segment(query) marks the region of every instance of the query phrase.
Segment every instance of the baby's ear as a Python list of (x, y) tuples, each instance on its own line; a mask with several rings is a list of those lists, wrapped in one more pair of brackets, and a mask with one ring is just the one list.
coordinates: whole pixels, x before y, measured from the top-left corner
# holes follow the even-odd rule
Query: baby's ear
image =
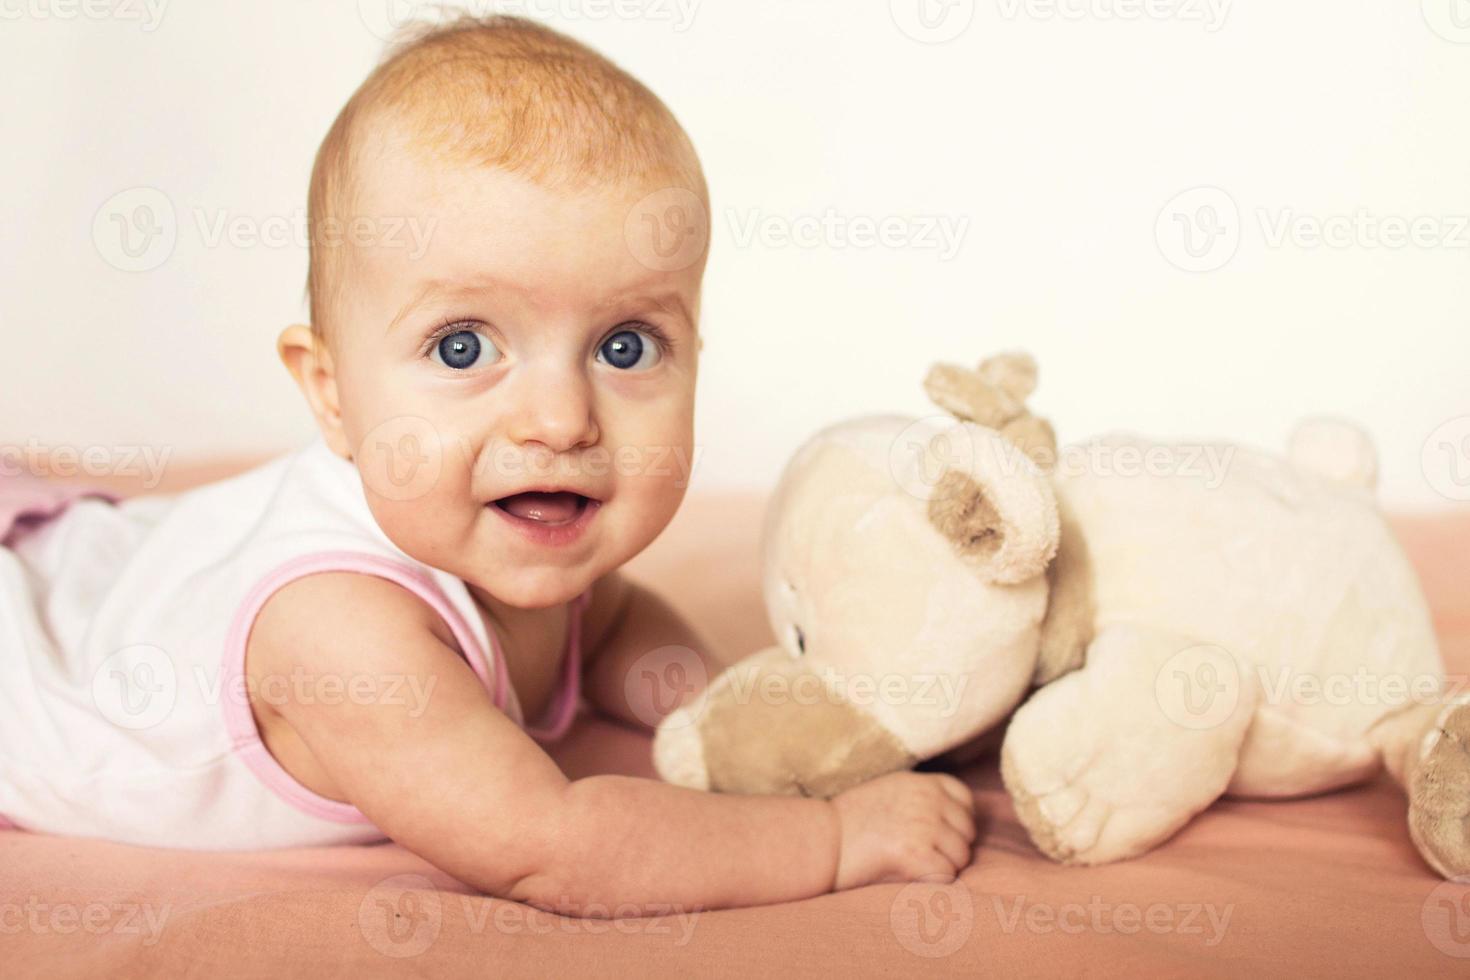
[(951, 544), (956, 555), (990, 583), (1015, 585), (1042, 574), (1057, 552), (1060, 537), (1057, 503), (1049, 480), (1023, 452), (998, 432), (973, 424), (963, 423), (932, 438), (925, 451), (939, 464), (940, 477), (932, 487), (926, 508), (929, 521)]
[(304, 395), (327, 445), (337, 454), (349, 460), (353, 457), (343, 429), (334, 365), (328, 345), (310, 326), (294, 323), (282, 330), (277, 339), (277, 353)]

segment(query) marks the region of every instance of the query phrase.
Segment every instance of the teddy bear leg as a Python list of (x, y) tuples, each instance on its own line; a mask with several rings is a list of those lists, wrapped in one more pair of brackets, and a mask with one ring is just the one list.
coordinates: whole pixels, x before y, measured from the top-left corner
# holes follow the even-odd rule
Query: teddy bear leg
[(1001, 752), (1002, 775), (1021, 821), (1038, 847), (1052, 858), (1068, 863), (1093, 864), (1133, 857), (1162, 842), (1223, 793), (1233, 773), (1258, 697), (1252, 674), (1221, 648), (1165, 631), (1121, 623), (1102, 629), (1089, 647), (1085, 666), (1042, 687), (1012, 717)]
[(1386, 767), (1408, 795), (1408, 823), (1411, 839), (1428, 864), (1446, 878), (1470, 874), (1470, 694), (1463, 694), (1438, 704), (1414, 704), (1382, 720), (1369, 733), (1369, 738), (1381, 749)]

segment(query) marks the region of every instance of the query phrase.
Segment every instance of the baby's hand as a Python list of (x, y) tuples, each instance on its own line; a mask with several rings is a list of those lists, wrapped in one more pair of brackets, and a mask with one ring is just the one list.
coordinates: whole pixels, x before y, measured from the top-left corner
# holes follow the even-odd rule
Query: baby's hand
[(973, 794), (961, 781), (949, 774), (890, 773), (845, 791), (832, 799), (840, 820), (840, 849), (835, 888), (841, 890), (874, 883), (906, 882), (932, 875), (951, 880), (971, 861), (971, 845), (976, 837)]

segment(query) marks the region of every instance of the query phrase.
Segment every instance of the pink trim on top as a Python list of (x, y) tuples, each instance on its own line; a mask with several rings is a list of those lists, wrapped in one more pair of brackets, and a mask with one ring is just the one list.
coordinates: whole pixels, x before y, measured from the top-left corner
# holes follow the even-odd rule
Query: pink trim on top
[(246, 645), (252, 624), (268, 598), (291, 581), (313, 573), (344, 571), (371, 574), (393, 581), (422, 599), (444, 619), (469, 664), (501, 710), (505, 710), (508, 674), (498, 641), (491, 637), (494, 653), (493, 679), (482, 647), (457, 611), (425, 573), (414, 567), (374, 555), (348, 551), (330, 551), (295, 557), (274, 569), (251, 590), (237, 612), (226, 637), (222, 671), (223, 712), (233, 749), (267, 786), (302, 811), (323, 819), (348, 824), (371, 823), (355, 806), (321, 796), (300, 783), (277, 762), (262, 742), (243, 683), (236, 683), (242, 677)]
[[(488, 631), (493, 651), (493, 669), (487, 660), (482, 646), (457, 610), (424, 572), (414, 566), (373, 555), (349, 551), (330, 551), (295, 557), (272, 570), (249, 591), (227, 631), (222, 669), (223, 713), (234, 751), (268, 788), (305, 813), (330, 821), (351, 824), (367, 824), (372, 822), (353, 805), (321, 796), (300, 783), (276, 761), (262, 741), (241, 679), (249, 631), (267, 599), (288, 583), (306, 575), (331, 571), (347, 571), (375, 575), (399, 584), (426, 602), (446, 622), (465, 658), (500, 710), (506, 711), (508, 692), (508, 670), (498, 638), (492, 629)], [(581, 617), (591, 597), (590, 587), (572, 601), (572, 614), (559, 694), (547, 712), (552, 718), (545, 726), (522, 725), (529, 735), (543, 742), (561, 738), (574, 720), (580, 695)]]
[(535, 726), (524, 724), (525, 731), (538, 741), (554, 742), (562, 738), (569, 729), (575, 717), (580, 696), (581, 659), (581, 627), (582, 615), (591, 597), (590, 587), (572, 601), (567, 646), (563, 660), (561, 684), (555, 701), (550, 705), (540, 721), (549, 717), (545, 724)]

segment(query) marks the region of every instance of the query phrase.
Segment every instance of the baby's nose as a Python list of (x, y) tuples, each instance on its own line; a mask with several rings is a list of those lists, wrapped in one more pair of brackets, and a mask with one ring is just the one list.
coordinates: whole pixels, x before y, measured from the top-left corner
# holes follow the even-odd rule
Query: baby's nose
[(594, 416), (590, 387), (583, 379), (559, 376), (530, 379), (513, 394), (514, 406), (511, 411), (507, 435), (515, 444), (532, 447), (538, 444), (551, 452), (562, 453), (597, 441), (598, 429)]

